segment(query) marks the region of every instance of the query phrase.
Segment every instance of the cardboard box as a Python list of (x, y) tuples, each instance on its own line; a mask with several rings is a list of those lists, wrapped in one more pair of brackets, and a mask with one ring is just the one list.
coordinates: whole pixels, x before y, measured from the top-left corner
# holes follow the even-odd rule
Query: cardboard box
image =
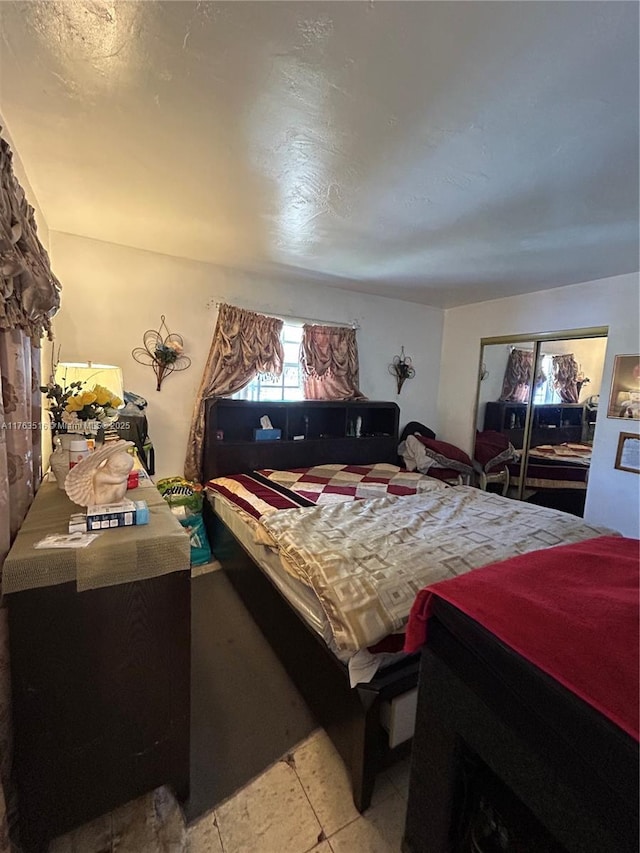
[(149, 519), (148, 507), (145, 501), (124, 501), (120, 504), (87, 506), (86, 522), (87, 530), (91, 532), (125, 526), (131, 526), (148, 523)]

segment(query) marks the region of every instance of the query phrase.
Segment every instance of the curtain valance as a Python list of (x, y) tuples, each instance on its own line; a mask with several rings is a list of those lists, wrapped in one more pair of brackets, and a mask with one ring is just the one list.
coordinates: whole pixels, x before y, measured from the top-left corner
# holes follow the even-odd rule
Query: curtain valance
[(27, 202), (24, 191), (13, 173), (11, 149), (7, 142), (0, 136), (0, 330), (21, 329), (36, 343), (44, 334), (51, 335), (51, 319), (59, 307), (61, 285), (51, 271), (48, 255), (38, 238), (33, 208)]
[(355, 329), (347, 327), (339, 327), (323, 325), (310, 325), (304, 324), (300, 351), (300, 361), (303, 373), (304, 393), (306, 399), (360, 399), (364, 398), (359, 389), (359, 363)]

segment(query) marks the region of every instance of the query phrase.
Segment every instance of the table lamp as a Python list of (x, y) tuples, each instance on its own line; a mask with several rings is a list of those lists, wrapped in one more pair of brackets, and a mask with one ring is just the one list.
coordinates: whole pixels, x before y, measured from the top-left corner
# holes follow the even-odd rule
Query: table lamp
[(89, 362), (83, 363), (77, 363), (58, 362), (55, 368), (54, 377), (56, 382), (66, 388), (73, 382), (83, 382), (83, 388), (90, 389), (97, 384), (106, 388), (122, 400), (124, 399), (123, 373), (121, 368), (117, 366)]

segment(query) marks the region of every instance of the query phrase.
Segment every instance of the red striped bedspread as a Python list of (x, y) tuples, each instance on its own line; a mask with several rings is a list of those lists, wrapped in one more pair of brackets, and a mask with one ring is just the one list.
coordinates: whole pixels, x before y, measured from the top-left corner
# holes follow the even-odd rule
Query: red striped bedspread
[(522, 656), (591, 705), (636, 739), (639, 733), (639, 598), (640, 540), (610, 536), (603, 536), (572, 544), (559, 546), (521, 555), (455, 578), (430, 585), (419, 592), (411, 610), (406, 636), (405, 651), (417, 651), (427, 640), (428, 620), (435, 597), (442, 598), (469, 616)]

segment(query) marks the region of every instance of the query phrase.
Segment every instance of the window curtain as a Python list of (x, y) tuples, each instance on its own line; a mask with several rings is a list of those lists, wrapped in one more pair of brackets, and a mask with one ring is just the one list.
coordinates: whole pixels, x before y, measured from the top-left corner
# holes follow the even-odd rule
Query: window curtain
[[(13, 173), (11, 149), (0, 135), (0, 480), (0, 572), (13, 540), (26, 514), (40, 482), (41, 468), (41, 432), (40, 357), (39, 342), (42, 335), (51, 333), (51, 319), (59, 306), (60, 283), (51, 272), (47, 253), (38, 238), (33, 208), (28, 204), (23, 190)], [(11, 764), (11, 695), (7, 611), (0, 605), (0, 851), (9, 850), (9, 827), (14, 824), (15, 800), (8, 783)]]
[(300, 359), (303, 375), (304, 399), (321, 400), (366, 399), (359, 389), (359, 364), (355, 329), (347, 327), (339, 327), (304, 324), (300, 351)]
[(205, 399), (212, 397), (228, 396), (242, 389), (259, 373), (282, 374), (284, 355), (281, 339), (283, 321), (273, 317), (269, 317), (223, 303), (220, 307), (211, 346), (194, 407), (185, 462), (185, 477), (191, 481), (202, 482), (202, 456), (204, 441), (204, 429)]
[(579, 368), (577, 363), (573, 354), (565, 354), (552, 357), (554, 386), (560, 395), (562, 402), (567, 403), (577, 403), (579, 397), (577, 384)]
[(36, 342), (45, 333), (51, 335), (51, 319), (60, 306), (60, 284), (50, 270), (48, 255), (38, 239), (33, 208), (28, 204), (23, 190), (13, 173), (11, 151), (7, 142), (0, 137), (0, 329), (21, 329)]
[(509, 402), (527, 402), (529, 398), (530, 385), (533, 366), (533, 351), (523, 350), (512, 348), (506, 366), (500, 401)]

